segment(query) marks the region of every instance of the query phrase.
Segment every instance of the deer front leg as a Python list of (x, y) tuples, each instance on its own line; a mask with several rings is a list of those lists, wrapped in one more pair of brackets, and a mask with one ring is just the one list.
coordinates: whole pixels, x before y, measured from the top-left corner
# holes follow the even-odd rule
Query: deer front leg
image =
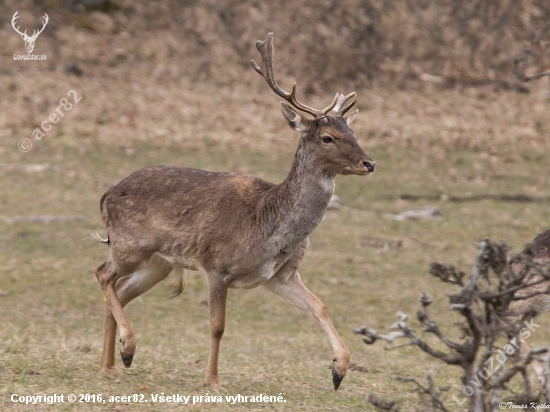
[(269, 289), (300, 309), (309, 311), (318, 321), (327, 334), (331, 343), (333, 350), (333, 360), (332, 373), (334, 389), (338, 389), (348, 369), (350, 360), (350, 353), (346, 346), (338, 334), (331, 321), (324, 305), (302, 282), (297, 271), (287, 279), (281, 279), (276, 276), (264, 284)]
[(224, 333), (225, 323), (225, 318), (227, 291), (227, 287), (224, 285), (217, 286), (216, 284), (212, 284), (211, 279), (209, 279), (209, 299), (210, 317), (211, 339), (210, 353), (206, 373), (205, 382), (207, 386), (214, 388), (219, 387), (218, 372), (218, 357), (221, 339)]

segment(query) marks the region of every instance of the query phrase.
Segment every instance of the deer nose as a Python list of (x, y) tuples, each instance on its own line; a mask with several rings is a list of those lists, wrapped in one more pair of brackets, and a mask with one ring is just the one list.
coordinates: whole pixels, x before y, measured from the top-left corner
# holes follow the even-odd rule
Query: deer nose
[(365, 167), (368, 171), (369, 172), (374, 172), (375, 168), (376, 162), (371, 160), (365, 160), (362, 162)]

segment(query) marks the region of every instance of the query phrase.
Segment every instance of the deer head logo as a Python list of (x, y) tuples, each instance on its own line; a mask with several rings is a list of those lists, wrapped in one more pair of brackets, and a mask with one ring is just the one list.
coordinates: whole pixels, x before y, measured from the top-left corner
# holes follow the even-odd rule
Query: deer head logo
[(12, 26), (17, 33), (20, 34), (25, 43), (26, 50), (28, 54), (32, 53), (34, 48), (35, 42), (40, 33), (44, 30), (49, 20), (49, 18), (47, 14), (44, 15), (45, 20), (41, 29), (39, 30), (34, 30), (32, 36), (28, 36), (25, 29), (24, 33), (19, 30), (19, 26), (16, 27), (16, 21), (19, 16), (17, 10), (11, 19)]

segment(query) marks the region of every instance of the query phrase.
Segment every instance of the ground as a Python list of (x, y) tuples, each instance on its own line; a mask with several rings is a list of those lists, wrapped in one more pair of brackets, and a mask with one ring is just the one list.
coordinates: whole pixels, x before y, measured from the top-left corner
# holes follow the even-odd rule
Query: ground
[[(255, 174), (274, 182), (282, 181), (290, 167), (297, 138), (281, 118), (276, 99), (261, 82), (254, 91), (179, 83), (167, 89), (154, 79), (149, 87), (130, 81), (106, 99), (96, 99), (121, 79), (83, 81), (58, 72), (48, 76), (29, 73), (29, 79), (40, 80), (35, 93), (19, 76), (5, 84), (0, 176), (0, 315), (0, 410), (73, 410), (72, 404), (26, 406), (10, 402), (11, 394), (101, 394), (105, 397), (136, 394), (152, 395), (282, 395), (287, 403), (200, 404), (185, 406), (190, 410), (290, 410), (295, 411), (372, 410), (367, 401), (369, 393), (398, 400), (403, 410), (411, 410), (418, 400), (407, 385), (394, 381), (395, 374), (422, 378), (432, 369), (439, 386), (450, 386), (446, 403), (462, 389), (458, 368), (446, 368), (408, 346), (387, 352), (382, 344), (367, 346), (351, 330), (363, 324), (382, 330), (394, 321), (398, 309), (414, 315), (422, 290), (435, 295), (434, 316), (451, 336), (456, 318), (447, 311), (447, 295), (453, 289), (433, 281), (428, 272), (429, 263), (437, 259), (469, 272), (476, 256), (475, 242), (485, 238), (505, 241), (516, 251), (548, 227), (550, 190), (547, 158), (550, 125), (547, 98), (537, 91), (528, 95), (483, 88), (440, 90), (428, 88), (416, 91), (366, 89), (358, 91), (360, 114), (354, 125), (363, 148), (377, 163), (376, 172), (368, 177), (344, 176), (337, 179), (336, 191), (344, 208), (329, 211), (313, 235), (301, 272), (305, 284), (325, 303), (334, 323), (352, 353), (352, 361), (367, 371), (349, 371), (338, 392), (333, 392), (330, 369), (332, 354), (328, 339), (312, 317), (262, 289), (230, 291), (226, 331), (222, 343), (220, 366), (221, 390), (208, 390), (202, 383), (208, 351), (209, 332), (206, 284), (203, 274), (190, 272), (184, 294), (168, 301), (175, 280), (169, 279), (127, 306), (127, 312), (137, 334), (137, 352), (132, 366), (115, 379), (99, 374), (105, 305), (93, 269), (107, 258), (108, 248), (91, 239), (90, 232), (106, 233), (99, 214), (99, 198), (113, 184), (140, 167), (158, 163)], [(58, 106), (57, 101), (73, 88), (83, 98), (41, 141), (34, 138), (31, 131)], [(442, 220), (396, 222), (383, 216), (427, 205), (440, 208)], [(177, 410), (181, 404), (149, 404), (81, 403), (78, 410)], [(85, 220), (47, 223), (10, 222), (11, 217), (45, 215), (80, 215)], [(541, 318), (542, 327), (531, 340), (535, 345), (549, 342), (548, 320)], [(16, 147), (21, 138), (30, 138), (33, 148), (24, 154)], [(42, 169), (7, 164), (50, 164)], [(324, 99), (311, 96), (312, 104)], [(374, 247), (388, 241), (388, 247)]]

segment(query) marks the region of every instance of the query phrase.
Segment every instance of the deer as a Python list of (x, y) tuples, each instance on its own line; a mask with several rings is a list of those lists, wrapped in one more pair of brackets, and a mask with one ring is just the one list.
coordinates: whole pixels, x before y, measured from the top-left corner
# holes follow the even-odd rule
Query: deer
[(19, 26), (16, 27), (16, 21), (19, 17), (18, 10), (13, 15), (11, 23), (14, 30), (19, 34), (20, 34), (25, 43), (26, 50), (28, 54), (32, 53), (35, 45), (35, 41), (45, 28), (49, 20), (48, 14), (44, 13), (44, 20), (42, 28), (38, 30), (33, 30), (33, 34), (30, 36), (27, 35), (27, 29), (23, 32), (19, 31)]
[(101, 369), (108, 373), (120, 373), (115, 365), (114, 356), (117, 325), (120, 330), (121, 358), (125, 367), (131, 367), (136, 348), (136, 338), (123, 307), (174, 272), (178, 282), (174, 295), (181, 293), (185, 285), (184, 270), (200, 270), (206, 274), (211, 333), (210, 348), (204, 383), (210, 387), (219, 387), (218, 360), (221, 340), (225, 329), (226, 301), (229, 288), (254, 288), (261, 285), (300, 309), (307, 311), (315, 317), (328, 336), (333, 351), (332, 374), (334, 390), (338, 389), (349, 367), (350, 353), (334, 326), (323, 303), (303, 284), (298, 271), (309, 243), (309, 236), (320, 222), (334, 190), (336, 175), (367, 175), (375, 171), (375, 161), (365, 153), (358, 143), (356, 134), (350, 127), (359, 112), (344, 116), (356, 104), (356, 92), (344, 96), (338, 92), (331, 103), (323, 109), (315, 109), (296, 100), (296, 82), (290, 93), (280, 89), (274, 77), (273, 32), (268, 34), (265, 40), (255, 42), (262, 58), (263, 68), (252, 59), (251, 65), (265, 80), (273, 92), (286, 101), (279, 103), (283, 116), (290, 128), (301, 134), (291, 169), (283, 183), (275, 184), (250, 175), (213, 172), (183, 167), (153, 166), (140, 169), (109, 189), (100, 200), (101, 217), (107, 228), (107, 239), (100, 239), (111, 247), (106, 261), (98, 266), (95, 273), (105, 300), (106, 309)]

